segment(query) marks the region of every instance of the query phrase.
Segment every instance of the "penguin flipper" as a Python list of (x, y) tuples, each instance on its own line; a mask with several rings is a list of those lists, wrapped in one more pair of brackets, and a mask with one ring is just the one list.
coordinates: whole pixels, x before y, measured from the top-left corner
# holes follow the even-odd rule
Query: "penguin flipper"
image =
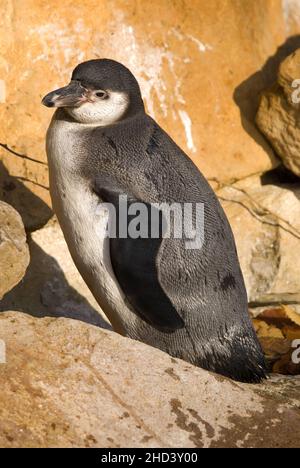
[[(160, 224), (158, 231), (159, 234), (157, 238), (133, 238), (129, 236), (125, 238), (120, 237), (118, 232), (115, 238), (110, 238), (110, 255), (112, 267), (117, 280), (128, 302), (135, 313), (152, 326), (168, 333), (184, 327), (184, 322), (173, 305), (161, 286), (156, 262), (158, 253), (162, 242), (162, 214), (158, 212), (158, 217)], [(119, 195), (125, 195), (118, 191), (113, 189), (104, 188), (97, 191), (102, 200), (114, 205), (118, 215), (118, 199)], [(142, 202), (126, 194), (128, 198), (128, 207), (134, 203), (140, 203)], [(143, 206), (147, 207), (148, 215), (153, 209), (150, 204), (143, 202)], [(129, 226), (132, 219), (128, 216), (127, 228)], [(148, 216), (148, 229), (150, 225), (150, 220)]]

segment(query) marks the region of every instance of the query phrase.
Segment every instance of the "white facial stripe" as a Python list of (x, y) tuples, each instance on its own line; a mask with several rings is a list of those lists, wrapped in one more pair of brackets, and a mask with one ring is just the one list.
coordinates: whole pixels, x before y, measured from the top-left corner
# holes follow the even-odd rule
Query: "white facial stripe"
[(113, 91), (109, 91), (109, 98), (101, 100), (96, 100), (93, 102), (86, 102), (76, 108), (66, 108), (69, 114), (77, 121), (86, 124), (93, 124), (99, 126), (105, 126), (110, 125), (118, 121), (125, 113), (129, 104), (129, 100), (126, 93)]

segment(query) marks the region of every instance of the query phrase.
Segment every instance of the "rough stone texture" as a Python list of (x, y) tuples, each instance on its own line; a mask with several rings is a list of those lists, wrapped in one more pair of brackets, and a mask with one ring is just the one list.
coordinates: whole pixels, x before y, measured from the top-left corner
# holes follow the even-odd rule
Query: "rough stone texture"
[(236, 383), (175, 359), (160, 351), (110, 332), (69, 319), (37, 319), (18, 313), (0, 314), (0, 338), (6, 342), (6, 364), (0, 364), (0, 383), (1, 387), (0, 406), (0, 447), (231, 447), (295, 447), (299, 445), (300, 435), (300, 412), (299, 407), (300, 379), (274, 378), (265, 384), (257, 386)]
[[(209, 178), (224, 180), (236, 179), (267, 170), (275, 163), (270, 148), (255, 127), (254, 120), (258, 102), (258, 93), (272, 82), (279, 59), (295, 48), (298, 38), (285, 42), (299, 27), (299, 9), (289, 1), (277, 0), (246, 2), (212, 0), (208, 2), (200, 1), (120, 1), (88, 0), (84, 2), (27, 0), (2, 0), (0, 7), (1, 43), (0, 70), (0, 142), (9, 146), (1, 149), (1, 158), (12, 176), (23, 177), (25, 185), (40, 198), (49, 204), (47, 166), (20, 156), (25, 155), (45, 163), (44, 137), (52, 112), (40, 105), (41, 98), (46, 92), (66, 83), (74, 66), (85, 59), (107, 56), (121, 61), (130, 67), (140, 81), (148, 110), (185, 150)], [(47, 218), (46, 212), (41, 219)], [(24, 16), (24, 11), (31, 13)]]
[(21, 311), (37, 316), (62, 316), (74, 318), (96, 325), (108, 328), (111, 326), (103, 319), (103, 314), (97, 303), (75, 267), (69, 252), (60, 227), (54, 217), (45, 227), (34, 232), (29, 239), (30, 257), (30, 264), (23, 281), (0, 301), (0, 311), (11, 310)]
[[(287, 57), (283, 61), (280, 65), (277, 79), (278, 83), (282, 88), (286, 98), (290, 104), (294, 104), (293, 99), (293, 94), (295, 90), (295, 86), (293, 86), (294, 79), (299, 79), (300, 75), (299, 76), (300, 70), (300, 48)], [(299, 97), (299, 92), (297, 92), (295, 97)], [(297, 87), (300, 85), (297, 83)]]
[(262, 95), (258, 112), (256, 118), (257, 125), (270, 142), (286, 167), (299, 177), (300, 175), (300, 124), (299, 120), (300, 98), (300, 49), (299, 49), (284, 60), (280, 67), (278, 77), (278, 84), (274, 86)]
[(0, 201), (0, 301), (6, 292), (11, 290), (14, 286), (20, 282), (24, 275), (29, 262), (29, 253), (28, 246), (26, 242), (26, 236), (23, 224), (20, 216), (12, 207), (5, 203)]
[(229, 219), (235, 236), (240, 261), (250, 301), (263, 305), (274, 303), (292, 303), (299, 311), (300, 297), (300, 259), (298, 253), (300, 249), (300, 189), (299, 184), (279, 185), (274, 178), (266, 176), (259, 177), (253, 176), (230, 186), (224, 187), (217, 192)]
[[(26, 231), (32, 231), (41, 227), (49, 220), (53, 213), (47, 204), (20, 180), (10, 174), (5, 166), (4, 162), (0, 160), (0, 199), (14, 207), (18, 211), (22, 218)], [(4, 149), (0, 145), (0, 152)]]

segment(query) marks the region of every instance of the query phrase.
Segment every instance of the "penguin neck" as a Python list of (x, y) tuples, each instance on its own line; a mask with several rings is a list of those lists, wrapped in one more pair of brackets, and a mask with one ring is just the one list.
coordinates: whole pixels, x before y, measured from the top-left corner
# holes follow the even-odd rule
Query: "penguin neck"
[(143, 100), (140, 93), (134, 93), (136, 94), (130, 96), (130, 103), (127, 110), (125, 115), (124, 118), (132, 117), (138, 114), (145, 113), (145, 109)]
[(103, 128), (112, 128), (116, 127), (120, 125), (125, 125), (136, 119), (142, 117), (140, 116), (146, 115), (144, 106), (143, 101), (141, 106), (137, 106), (133, 109), (129, 108), (125, 115), (119, 120), (113, 123), (106, 126), (101, 126), (98, 122), (92, 123), (85, 123), (79, 122), (75, 119), (63, 108), (58, 108), (55, 112), (53, 116), (53, 121), (64, 121), (68, 122), (78, 129), (84, 129), (100, 127)]

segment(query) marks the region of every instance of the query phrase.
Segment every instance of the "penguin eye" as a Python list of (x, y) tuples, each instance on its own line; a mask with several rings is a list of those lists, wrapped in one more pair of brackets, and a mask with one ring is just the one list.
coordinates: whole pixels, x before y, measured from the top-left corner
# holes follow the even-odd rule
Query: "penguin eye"
[(101, 90), (99, 91), (98, 91), (94, 94), (98, 97), (102, 99), (106, 99), (108, 96), (108, 95), (105, 91)]

